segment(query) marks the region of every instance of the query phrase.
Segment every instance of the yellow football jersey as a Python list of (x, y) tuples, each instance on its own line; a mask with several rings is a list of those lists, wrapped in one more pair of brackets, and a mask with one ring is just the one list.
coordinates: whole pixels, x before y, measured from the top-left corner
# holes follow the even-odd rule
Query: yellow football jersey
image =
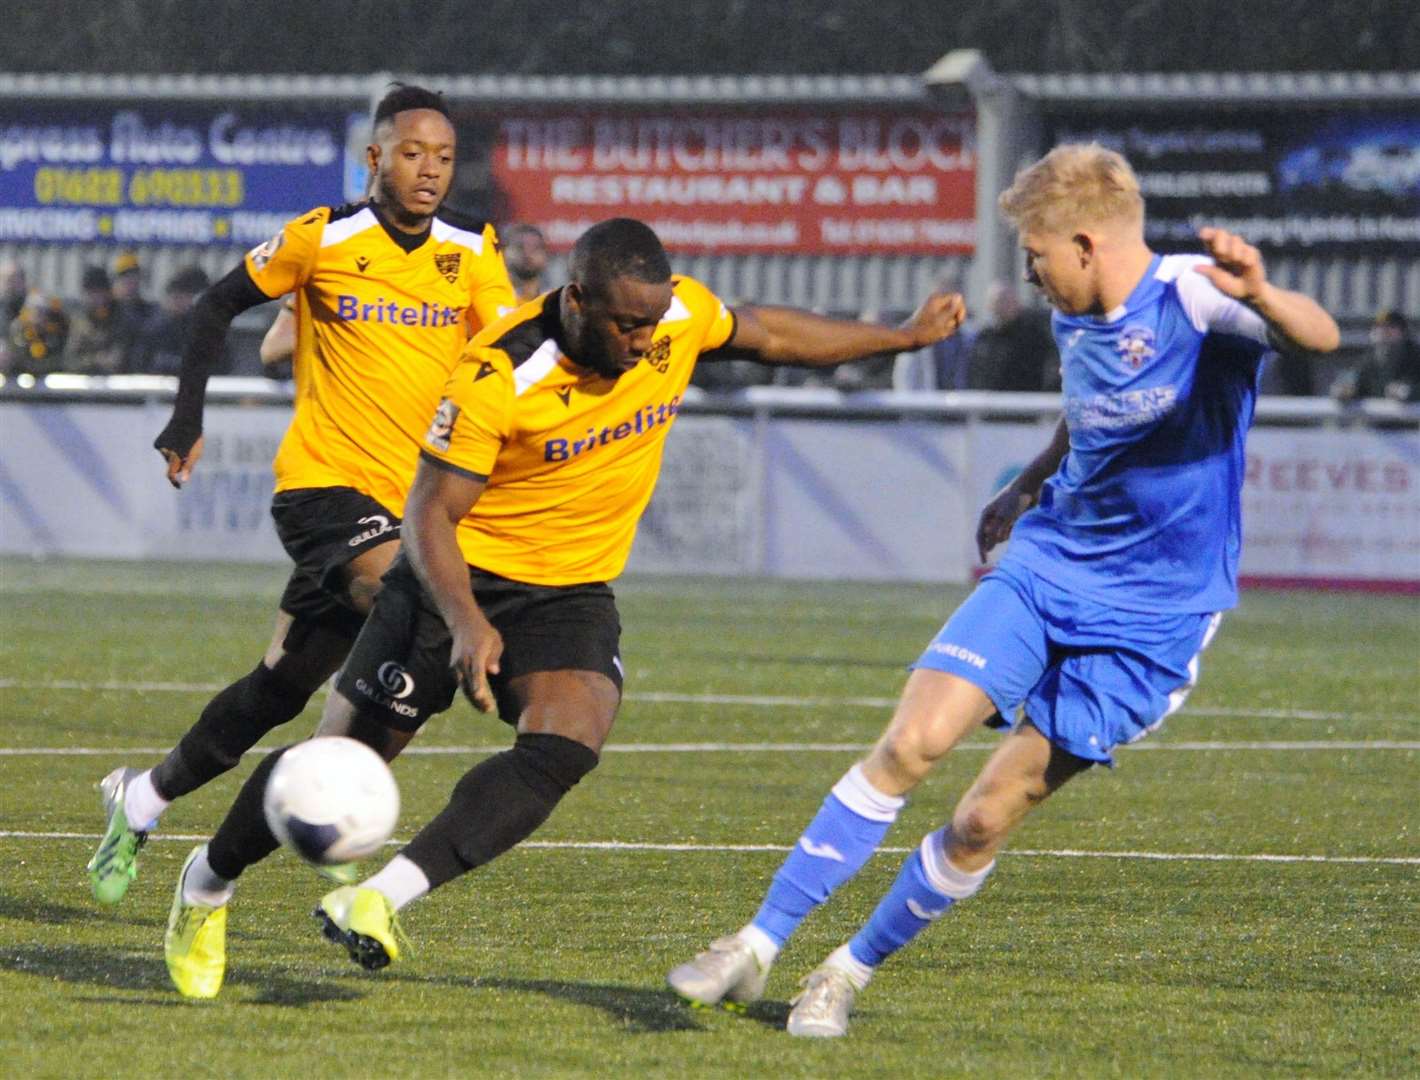
[(656, 328), (651, 349), (635, 368), (614, 380), (575, 367), (563, 351), (558, 290), (533, 300), (471, 341), (450, 378), (422, 452), (445, 467), (488, 478), (486, 488), (457, 531), (461, 550), (468, 564), (531, 585), (567, 585), (610, 580), (621, 572), (629, 555), (637, 522), (651, 496), (663, 456), (664, 440), (678, 411), (699, 354), (724, 345), (734, 333), (734, 316), (716, 296), (694, 279), (676, 276), (671, 306)]
[(246, 255), (246, 267), (254, 283), (270, 297), (296, 292), (295, 411), (275, 460), (276, 490), (337, 486), (354, 487), (401, 515), (430, 411), (469, 337), (512, 309), (516, 303), (492, 227), (481, 223), (468, 229), (436, 215), (427, 237), (413, 237), (386, 226), (370, 203), (318, 209), (288, 223), (279, 234)]

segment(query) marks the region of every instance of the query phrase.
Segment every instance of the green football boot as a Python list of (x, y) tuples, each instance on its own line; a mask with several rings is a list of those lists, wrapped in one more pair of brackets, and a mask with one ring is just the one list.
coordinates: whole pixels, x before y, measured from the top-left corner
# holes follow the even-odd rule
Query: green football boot
[(368, 970), (381, 970), (400, 956), (399, 940), (407, 941), (398, 923), (394, 909), (388, 898), (377, 890), (345, 885), (325, 895), (311, 914), (319, 921), (326, 939), (345, 947), (353, 961)]
[(189, 867), (204, 847), (195, 847), (184, 862), (175, 890), (164, 939), (166, 964), (173, 984), (184, 997), (202, 999), (216, 998), (222, 986), (226, 965), (225, 934), (227, 919), (227, 904), (215, 907), (185, 902), (183, 894), (184, 880)]
[(137, 874), (137, 853), (147, 839), (147, 832), (132, 830), (127, 820), (124, 808), (124, 797), (128, 784), (142, 772), (138, 769), (119, 767), (103, 778), (98, 785), (107, 819), (105, 835), (87, 866), (94, 897), (101, 903), (111, 905), (121, 901)]

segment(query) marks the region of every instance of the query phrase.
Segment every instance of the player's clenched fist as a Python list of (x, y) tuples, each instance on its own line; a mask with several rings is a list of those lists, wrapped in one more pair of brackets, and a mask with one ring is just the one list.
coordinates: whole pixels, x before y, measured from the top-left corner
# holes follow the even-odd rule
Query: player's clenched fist
[(179, 489), (190, 479), (193, 469), (202, 455), (204, 447), (204, 438), (200, 435), (188, 445), (185, 451), (179, 449), (180, 443), (169, 445), (164, 442), (164, 438), (160, 435), (154, 446), (164, 458), (166, 469), (166, 478), (173, 487)]
[(1199, 230), (1199, 236), (1215, 265), (1200, 264), (1196, 269), (1211, 281), (1213, 285), (1226, 295), (1245, 302), (1253, 301), (1260, 297), (1266, 285), (1266, 277), (1261, 252), (1241, 237), (1222, 229), (1206, 227)]
[(934, 343), (951, 335), (961, 326), (966, 314), (965, 301), (959, 293), (938, 293), (927, 297), (903, 327), (910, 332), (914, 340), (914, 348), (920, 348)]

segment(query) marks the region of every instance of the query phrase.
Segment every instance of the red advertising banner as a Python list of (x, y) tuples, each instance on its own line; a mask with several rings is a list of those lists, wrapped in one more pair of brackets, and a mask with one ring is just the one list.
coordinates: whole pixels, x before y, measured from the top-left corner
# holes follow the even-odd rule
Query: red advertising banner
[(974, 118), (930, 111), (839, 110), (827, 112), (581, 112), (512, 114), (500, 117), (492, 155), (493, 180), (507, 204), (507, 219), (537, 223), (555, 249), (564, 250), (592, 223), (614, 216), (634, 216), (652, 225), (670, 250), (699, 253), (921, 254), (968, 253), (974, 250)]

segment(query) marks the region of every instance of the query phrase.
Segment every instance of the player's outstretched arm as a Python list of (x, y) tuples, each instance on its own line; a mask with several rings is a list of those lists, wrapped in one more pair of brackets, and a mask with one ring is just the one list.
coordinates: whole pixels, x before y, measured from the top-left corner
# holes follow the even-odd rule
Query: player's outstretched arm
[(457, 543), (457, 524), (470, 510), (486, 486), (486, 479), (451, 467), (422, 454), (405, 508), (401, 542), (412, 566), (453, 636), (449, 663), (466, 695), (481, 712), (491, 711), (495, 704), (487, 676), (498, 671), (503, 644), (501, 636), (479, 609), (470, 589), (468, 567)]
[(756, 306), (735, 308), (736, 328), (726, 351), (772, 365), (831, 366), (888, 352), (913, 351), (954, 334), (966, 316), (963, 298), (956, 293), (933, 293), (902, 326), (892, 327), (852, 320), (824, 317), (795, 308)]
[(1303, 294), (1279, 288), (1268, 281), (1260, 252), (1241, 237), (1222, 229), (1206, 227), (1199, 231), (1199, 236), (1215, 265), (1198, 265), (1197, 272), (1203, 275), (1221, 292), (1247, 305), (1265, 320), (1280, 344), (1289, 344), (1300, 351), (1331, 352), (1340, 345), (1340, 332), (1335, 320), (1315, 301)]
[(194, 306), (191, 328), (184, 350), (172, 416), (153, 444), (165, 460), (167, 480), (177, 489), (187, 482), (202, 452), (202, 425), (207, 381), (220, 361), (223, 347), (232, 320), (241, 312), (272, 299), (256, 286), (243, 263), (204, 292)]
[(1050, 444), (1025, 467), (1022, 472), (999, 491), (984, 508), (978, 522), (976, 539), (980, 560), (984, 563), (992, 549), (1007, 539), (1017, 519), (1038, 502), (1040, 490), (1044, 483), (1057, 469), (1069, 450), (1069, 432), (1063, 417), (1058, 423)]

